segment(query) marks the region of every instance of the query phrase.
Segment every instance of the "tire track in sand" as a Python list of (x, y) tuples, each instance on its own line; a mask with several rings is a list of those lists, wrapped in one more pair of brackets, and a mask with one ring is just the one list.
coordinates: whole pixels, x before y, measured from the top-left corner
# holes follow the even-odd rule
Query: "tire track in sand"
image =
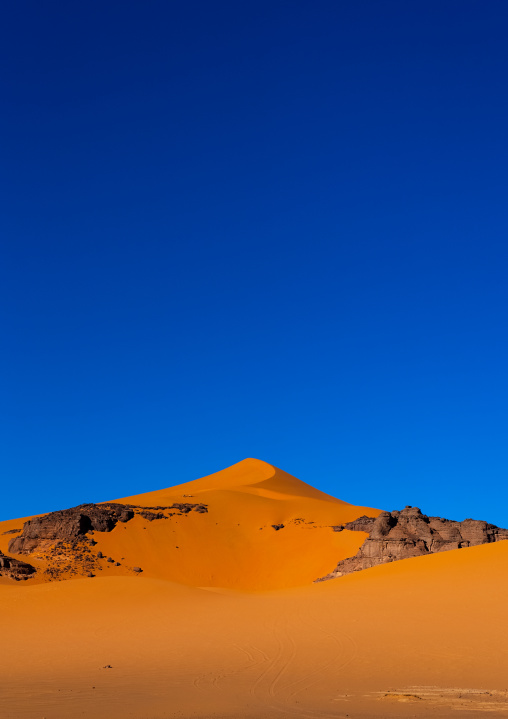
[(258, 677), (250, 689), (250, 694), (254, 696), (254, 695), (258, 694), (260, 688), (263, 682), (273, 668), (278, 666), (279, 662), (280, 662), (284, 652), (284, 648), (281, 640), (276, 631), (276, 624), (272, 628), (272, 634), (275, 639), (276, 645), (276, 652), (274, 658), (268, 658), (268, 665), (262, 673)]
[[(283, 634), (289, 646), (289, 657), (283, 661), (282, 656), (280, 660), (282, 664), (280, 668), (277, 672), (270, 685), (268, 692), (271, 697), (274, 697), (277, 684), (286, 672), (287, 672), (288, 668), (293, 661), (296, 655), (296, 644), (288, 629), (288, 623), (286, 619), (283, 629)], [(284, 646), (284, 641), (280, 643)]]
[[(345, 632), (338, 634), (327, 629), (315, 618), (306, 614), (305, 619), (299, 614), (297, 618), (298, 624), (305, 624), (312, 629), (313, 633), (318, 632), (334, 642), (337, 646), (339, 651), (329, 660), (318, 666), (303, 676), (282, 686), (272, 697), (274, 699), (273, 708), (283, 713), (308, 719), (316, 719), (317, 715), (321, 719), (337, 719), (336, 709), (333, 713), (320, 710), (310, 710), (299, 706), (296, 697), (303, 692), (309, 689), (321, 681), (323, 672), (332, 667), (339, 671), (353, 661), (357, 652), (356, 642)], [(297, 687), (288, 694), (286, 690)]]
[[(269, 660), (269, 657), (259, 648), (250, 644), (243, 646), (234, 642), (232, 646), (245, 655), (249, 662), (248, 664), (232, 671), (226, 672), (219, 674), (215, 674), (211, 680), (211, 686), (216, 689), (220, 689), (219, 683), (222, 680), (226, 680), (239, 674), (254, 668), (264, 663)], [(253, 651), (259, 653), (261, 657), (260, 659), (256, 660), (252, 652)]]

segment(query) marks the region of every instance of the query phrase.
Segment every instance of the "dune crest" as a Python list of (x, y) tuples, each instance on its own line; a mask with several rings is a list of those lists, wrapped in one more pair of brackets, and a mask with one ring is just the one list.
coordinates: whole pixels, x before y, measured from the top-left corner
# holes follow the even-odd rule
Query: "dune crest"
[(251, 458), (247, 458), (224, 469), (201, 478), (164, 489), (123, 498), (115, 501), (124, 502), (135, 502), (141, 505), (152, 503), (156, 500), (162, 500), (167, 497), (181, 496), (188, 492), (196, 495), (203, 492), (209, 492), (221, 490), (242, 491), (269, 491), (290, 497), (303, 497), (334, 502), (346, 505), (347, 503), (323, 492), (278, 468), (262, 460)]

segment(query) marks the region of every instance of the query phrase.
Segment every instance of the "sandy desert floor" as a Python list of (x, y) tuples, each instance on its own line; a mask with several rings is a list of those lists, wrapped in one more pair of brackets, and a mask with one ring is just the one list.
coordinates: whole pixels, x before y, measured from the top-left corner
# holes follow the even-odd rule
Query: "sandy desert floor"
[[(145, 527), (139, 518), (96, 539), (110, 552), (144, 562), (146, 569), (141, 575), (106, 568), (100, 577), (41, 583), (17, 583), (3, 579), (0, 588), (0, 718), (5, 719), (67, 719), (71, 717), (158, 719), (165, 717), (300, 717), (304, 718), (472, 717), (508, 717), (508, 541), (410, 559), (314, 585), (307, 577), (322, 574), (322, 557), (311, 559), (322, 534), (327, 572), (340, 557), (333, 552), (350, 550), (335, 544), (344, 533), (335, 533), (324, 524), (367, 511), (329, 498), (286, 475), (254, 464), (239, 483), (237, 470), (218, 478), (224, 484), (214, 488), (209, 477), (184, 486), (209, 503), (208, 528), (218, 527), (213, 543), (197, 517), (179, 520), (182, 528), (173, 527), (168, 519)], [(174, 528), (184, 553), (178, 555), (178, 567), (169, 540)], [(261, 527), (274, 520), (287, 523), (291, 532), (281, 531)], [(236, 543), (221, 522), (232, 524), (241, 524)], [(262, 578), (266, 563), (278, 566), (270, 581)], [(320, 527), (290, 525), (301, 516)], [(153, 504), (155, 493), (130, 499)], [(273, 475), (249, 484), (255, 474)], [(289, 588), (279, 587), (281, 573)], [(182, 487), (163, 491), (178, 495)]]

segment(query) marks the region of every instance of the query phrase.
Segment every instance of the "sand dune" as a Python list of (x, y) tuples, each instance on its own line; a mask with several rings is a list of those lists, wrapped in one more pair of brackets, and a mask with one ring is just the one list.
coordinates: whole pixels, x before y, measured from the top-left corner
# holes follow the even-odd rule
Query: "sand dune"
[[(131, 576), (133, 566), (142, 567), (144, 576), (196, 586), (254, 590), (275, 589), (306, 585), (335, 568), (338, 560), (355, 554), (367, 535), (360, 532), (334, 532), (331, 527), (354, 519), (363, 514), (378, 516), (379, 510), (351, 505), (328, 495), (263, 461), (248, 459), (219, 472), (192, 482), (161, 490), (114, 500), (144, 507), (169, 506), (176, 502), (202, 502), (208, 506), (208, 514), (189, 513), (183, 516), (151, 522), (137, 515), (131, 522), (118, 526), (110, 533), (95, 533), (96, 550), (121, 562), (121, 568), (103, 562), (100, 575)], [(7, 523), (0, 523), (0, 550), (7, 553), (10, 536), (1, 533), (23, 524), (18, 520)], [(44, 557), (37, 553), (30, 559), (36, 567), (44, 567), (47, 563)], [(272, 525), (284, 524), (283, 531), (275, 531)], [(37, 577), (31, 583), (45, 580)]]
[[(364, 540), (365, 534), (356, 532), (334, 533), (331, 527), (366, 514), (377, 517), (379, 510), (354, 506), (330, 496), (262, 461), (249, 459), (210, 476), (165, 490), (124, 498), (119, 501), (145, 506), (168, 505), (176, 501), (204, 502), (209, 507), (206, 515), (189, 514), (170, 523), (145, 523), (146, 530), (134, 530), (135, 525), (129, 526), (121, 533), (106, 535), (100, 540), (105, 552), (120, 551), (123, 556), (134, 555), (134, 547), (146, 546), (139, 559), (148, 575), (196, 586), (213, 586), (252, 590), (277, 589), (308, 584), (321, 575), (321, 569), (333, 567), (337, 557), (351, 556)], [(284, 531), (274, 531), (273, 525), (284, 524)]]
[[(99, 537), (97, 546), (145, 557), (146, 571), (137, 576), (122, 568), (105, 568), (97, 578), (45, 583), (4, 583), (0, 588), (2, 631), (0, 715), (4, 719), (87, 717), (149, 719), (168, 717), (281, 717), (324, 718), (508, 716), (508, 541), (396, 562), (319, 584), (312, 584), (320, 557), (311, 558), (322, 542), (333, 566), (344, 546), (334, 544), (344, 533), (334, 533), (328, 526), (368, 512), (336, 500), (263, 463), (250, 460), (223, 472), (179, 487), (125, 499), (128, 503), (150, 506), (170, 504), (184, 494), (193, 494), (209, 506), (209, 514), (180, 517), (176, 533), (183, 550), (160, 549), (171, 535), (171, 519), (144, 523), (139, 517)], [(271, 563), (279, 568), (272, 570), (265, 588), (261, 576)], [(274, 531), (269, 523), (285, 523), (285, 530)], [(293, 523), (299, 516), (318, 525)]]

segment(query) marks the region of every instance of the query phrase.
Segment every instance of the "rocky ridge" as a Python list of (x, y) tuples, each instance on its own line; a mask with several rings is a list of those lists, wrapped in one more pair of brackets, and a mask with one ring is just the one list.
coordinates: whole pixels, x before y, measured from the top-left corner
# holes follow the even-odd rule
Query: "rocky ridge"
[[(66, 541), (85, 536), (92, 531), (109, 532), (120, 522), (124, 523), (129, 521), (137, 514), (150, 521), (169, 518), (175, 514), (184, 514), (194, 510), (199, 513), (208, 512), (205, 504), (192, 504), (176, 503), (170, 506), (146, 507), (117, 503), (93, 504), (89, 503), (65, 510), (56, 511), (30, 520), (25, 521), (21, 534), (9, 541), (9, 551), (15, 554), (30, 554), (35, 550), (46, 546), (56, 540)], [(176, 510), (171, 512), (167, 510)]]
[(70, 540), (74, 538), (81, 537), (94, 530), (108, 532), (112, 530), (118, 522), (126, 522), (134, 517), (134, 511), (126, 505), (118, 504), (102, 505), (84, 504), (73, 508), (54, 512), (26, 521), (20, 535), (10, 540), (8, 547), (10, 552), (17, 554), (28, 554), (56, 540)]
[[(111, 557), (105, 558), (101, 552), (96, 552), (92, 549), (97, 543), (94, 538), (94, 532), (111, 532), (118, 523), (127, 523), (137, 515), (149, 521), (168, 519), (174, 516), (181, 516), (193, 511), (201, 514), (209, 511), (205, 504), (175, 503), (169, 506), (143, 507), (134, 505), (113, 502), (102, 504), (84, 504), (68, 509), (54, 512), (25, 521), (22, 529), (14, 530), (19, 534), (9, 541), (8, 552), (19, 555), (34, 555), (36, 559), (46, 559), (44, 568), (39, 570), (20, 560), (0, 554), (0, 573), (15, 578), (28, 578), (37, 572), (47, 580), (51, 581), (83, 575), (93, 577), (97, 571), (102, 571), (102, 560), (115, 566), (121, 566), (119, 562)], [(135, 572), (142, 571), (139, 567), (129, 568)]]
[(369, 536), (364, 542), (355, 556), (340, 561), (334, 571), (315, 581), (321, 581), (330, 579), (385, 563), (418, 556), (467, 547), (508, 539), (508, 531), (481, 520), (466, 519), (461, 522), (435, 517), (429, 517), (423, 514), (419, 508), (408, 506), (401, 511), (383, 512), (376, 518), (362, 517), (347, 524), (333, 527), (334, 531), (352, 530), (368, 532)]

